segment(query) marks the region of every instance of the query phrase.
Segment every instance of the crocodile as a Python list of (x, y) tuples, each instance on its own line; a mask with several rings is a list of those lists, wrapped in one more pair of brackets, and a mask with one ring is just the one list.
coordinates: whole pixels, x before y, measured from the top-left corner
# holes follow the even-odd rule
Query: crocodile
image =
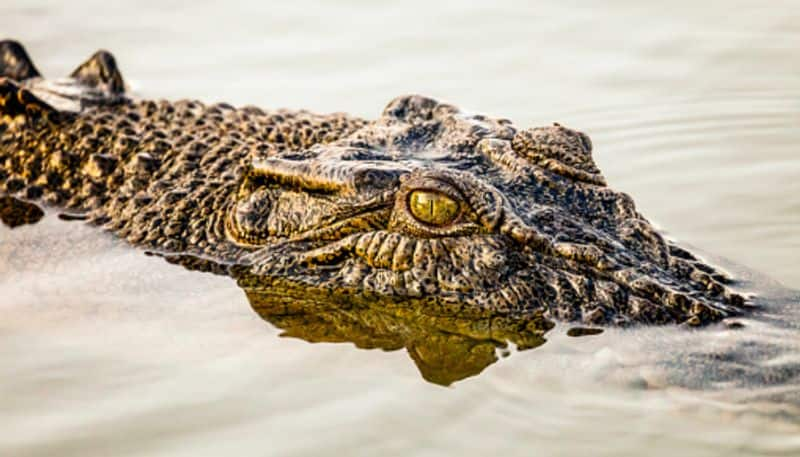
[[(230, 275), (250, 294), (384, 310), (414, 309), (425, 315), (478, 319), (579, 322), (591, 326), (651, 324), (705, 325), (741, 314), (754, 305), (735, 289), (735, 279), (661, 234), (637, 209), (631, 197), (608, 186), (592, 155), (590, 136), (556, 123), (546, 127), (520, 128), (507, 119), (466, 112), (452, 105), (417, 94), (392, 99), (377, 118), (370, 120), (342, 113), (318, 114), (303, 110), (267, 110), (187, 100), (171, 101), (142, 99), (129, 94), (113, 54), (99, 50), (65, 79), (44, 80), (21, 44), (9, 39), (0, 43), (0, 198), (58, 209), (68, 218), (85, 220), (142, 249), (189, 268)], [(39, 213), (29, 208), (21, 213), (36, 221)]]

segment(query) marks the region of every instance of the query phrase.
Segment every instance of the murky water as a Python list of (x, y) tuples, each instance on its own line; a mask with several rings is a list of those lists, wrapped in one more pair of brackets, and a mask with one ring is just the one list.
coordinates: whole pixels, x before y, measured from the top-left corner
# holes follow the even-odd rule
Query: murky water
[(800, 288), (800, 81), (800, 2), (769, 2), (573, 2), (564, 0), (535, 2), (335, 2), (246, 2), (225, 7), (195, 2), (189, 7), (170, 1), (113, 6), (106, 2), (5, 1), (0, 7), (1, 33), (22, 40), (44, 74), (63, 76), (98, 47), (113, 50), (128, 80), (140, 95), (348, 112), (375, 117), (395, 95), (412, 92), (435, 96), (471, 110), (508, 117), (520, 125), (541, 125), (557, 121), (592, 135), (596, 159), (612, 187), (631, 193), (641, 211), (676, 239), (726, 260), (718, 260), (766, 300), (767, 317), (742, 320), (746, 328), (692, 332), (671, 328), (612, 331), (581, 338), (566, 337), (567, 325), (552, 329), (542, 347), (513, 354), (448, 388), (426, 382), (407, 351), (358, 350), (351, 344), (317, 343), (278, 336), (282, 331), (262, 320), (231, 280), (169, 265), (81, 224), (48, 214), (40, 223), (11, 230), (0, 225), (0, 445), (0, 455), (493, 455), (800, 455), (800, 295), (786, 290)]

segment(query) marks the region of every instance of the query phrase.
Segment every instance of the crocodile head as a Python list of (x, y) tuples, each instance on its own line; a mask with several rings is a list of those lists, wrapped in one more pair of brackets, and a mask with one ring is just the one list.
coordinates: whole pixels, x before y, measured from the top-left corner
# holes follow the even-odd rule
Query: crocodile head
[(744, 300), (729, 290), (727, 278), (689, 253), (666, 240), (636, 210), (630, 196), (609, 188), (592, 159), (589, 136), (559, 125), (520, 131), (507, 120), (466, 114), (449, 105), (415, 95), (392, 100), (380, 118), (343, 139), (304, 150), (254, 157), (227, 216), (226, 232), (236, 243), (255, 247), (239, 280), (242, 287), (304, 297), (315, 296), (395, 307), (417, 302), (426, 313), (529, 316), (540, 312), (546, 317), (597, 324), (637, 322), (702, 324), (733, 314)]

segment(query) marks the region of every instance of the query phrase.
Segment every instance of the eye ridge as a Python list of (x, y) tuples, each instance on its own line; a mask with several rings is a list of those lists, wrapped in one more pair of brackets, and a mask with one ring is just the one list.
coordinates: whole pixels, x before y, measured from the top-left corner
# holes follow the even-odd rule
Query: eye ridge
[(439, 190), (433, 189), (419, 188), (408, 193), (407, 204), (408, 210), (415, 219), (421, 223), (436, 227), (443, 227), (451, 224), (457, 220), (462, 211), (462, 205), (459, 199), (445, 193)]

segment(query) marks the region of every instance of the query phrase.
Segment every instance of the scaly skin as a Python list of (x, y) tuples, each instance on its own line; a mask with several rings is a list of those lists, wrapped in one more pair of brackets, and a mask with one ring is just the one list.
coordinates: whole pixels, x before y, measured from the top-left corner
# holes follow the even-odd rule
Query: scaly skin
[(641, 323), (702, 325), (741, 312), (745, 301), (729, 289), (730, 281), (710, 266), (664, 238), (635, 209), (631, 197), (609, 188), (593, 161), (588, 136), (560, 125), (522, 130), (507, 120), (463, 113), (456, 108), (419, 95), (393, 99), (377, 120), (369, 121), (343, 114), (318, 115), (303, 111), (265, 111), (188, 101), (170, 102), (133, 99), (124, 93), (124, 84), (111, 55), (101, 51), (62, 82), (44, 82), (18, 43), (1, 43), (0, 92), (0, 193), (65, 209), (111, 231), (132, 243), (187, 266), (231, 274), (250, 293), (333, 301), (344, 299), (377, 308), (415, 307), (427, 314), (528, 319), (543, 317), (597, 325)]

